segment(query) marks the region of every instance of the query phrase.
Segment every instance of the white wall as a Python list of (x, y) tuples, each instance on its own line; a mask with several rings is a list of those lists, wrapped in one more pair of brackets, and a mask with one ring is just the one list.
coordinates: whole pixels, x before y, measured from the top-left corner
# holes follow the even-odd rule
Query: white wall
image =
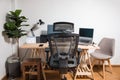
[[(39, 18), (40, 20), (40, 18), (44, 20), (46, 24), (40, 27), (40, 29), (35, 32), (37, 36), (38, 35), (40, 34), (40, 30), (46, 30), (47, 28), (47, 24), (52, 24), (53, 22), (60, 21), (69, 21), (74, 23), (75, 25), (75, 32), (78, 33), (80, 27), (91, 27), (95, 29), (94, 36), (94, 40), (97, 44), (103, 37), (108, 37), (115, 38), (116, 42), (115, 51), (115, 55), (112, 59), (112, 64), (120, 64), (120, 59), (119, 61), (120, 55), (120, 48), (119, 50), (120, 44), (120, 34), (119, 30), (120, 22), (120, 0), (20, 0), (18, 1), (18, 5), (17, 7), (22, 9), (23, 10), (23, 14), (27, 16), (29, 19), (29, 21), (28, 21), (31, 26), (30, 27), (35, 23), (36, 23)], [(24, 42), (24, 40), (20, 41), (23, 42)]]
[(3, 25), (5, 22), (6, 13), (12, 9), (11, 3), (12, 5), (11, 0), (0, 0), (0, 11), (1, 9), (0, 14), (0, 80), (1, 80), (2, 77), (5, 76), (5, 62), (8, 56), (10, 56), (12, 53), (12, 47), (8, 40), (5, 40), (2, 34), (3, 29)]
[[(5, 16), (8, 11), (16, 9), (15, 8), (15, 7), (19, 8), (23, 10), (22, 14), (29, 18), (29, 20), (28, 22), (31, 26), (25, 29), (27, 30), (35, 24), (40, 18), (44, 21), (45, 21), (45, 25), (40, 26), (40, 29), (35, 32), (36, 35), (40, 35), (41, 30), (47, 30), (47, 24), (52, 24), (53, 22), (60, 21), (69, 21), (74, 23), (75, 25), (75, 32), (78, 33), (80, 27), (91, 27), (95, 29), (94, 37), (94, 41), (97, 43), (104, 37), (108, 37), (115, 38), (116, 40), (115, 52), (115, 56), (112, 59), (112, 64), (116, 64), (120, 65), (120, 59), (119, 61), (120, 53), (119, 55), (120, 49), (119, 50), (120, 44), (120, 34), (119, 30), (120, 22), (120, 0), (17, 0), (19, 1), (13, 0), (0, 0), (0, 23), (0, 31), (2, 34), (3, 29), (3, 25), (5, 21)], [(12, 54), (13, 50), (13, 49), (10, 43), (7, 43), (4, 39), (3, 35), (1, 34), (0, 35), (0, 76), (0, 80), (5, 74), (5, 62), (8, 56)], [(21, 41), (21, 44), (25, 42), (25, 37), (22, 37), (20, 43)], [(14, 4), (14, 1), (16, 1), (16, 4)]]

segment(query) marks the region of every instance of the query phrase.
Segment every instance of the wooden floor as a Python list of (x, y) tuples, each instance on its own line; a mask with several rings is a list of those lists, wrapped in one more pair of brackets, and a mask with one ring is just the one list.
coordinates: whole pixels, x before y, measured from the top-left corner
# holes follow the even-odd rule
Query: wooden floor
[[(120, 80), (120, 67), (116, 66), (114, 66), (113, 69), (113, 73), (111, 73), (109, 67), (106, 67), (106, 80)], [(57, 71), (49, 70), (45, 70), (45, 75), (46, 73), (47, 80), (60, 80), (59, 72)], [(94, 74), (95, 80), (103, 80), (103, 79), (102, 76), (103, 78), (102, 73), (102, 67), (99, 67), (95, 66), (93, 70), (94, 72)], [(92, 80), (91, 77), (93, 76), (85, 76), (81, 77), (78, 77), (77, 80)], [(67, 80), (73, 80), (72, 75), (70, 75), (69, 71), (67, 75), (66, 73)], [(21, 76), (20, 78), (14, 79), (17, 80), (23, 80)], [(8, 80), (7, 77), (6, 79), (2, 79), (4, 80)]]

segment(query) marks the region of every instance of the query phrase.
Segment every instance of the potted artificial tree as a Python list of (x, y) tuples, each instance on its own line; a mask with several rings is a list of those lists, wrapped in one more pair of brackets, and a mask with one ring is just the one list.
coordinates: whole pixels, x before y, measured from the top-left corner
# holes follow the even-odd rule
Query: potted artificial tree
[(18, 51), (17, 55), (19, 58), (19, 38), (20, 38), (28, 33), (26, 31), (22, 29), (22, 26), (30, 26), (27, 24), (23, 24), (24, 21), (25, 23), (28, 19), (24, 16), (19, 15), (21, 14), (22, 10), (18, 10), (18, 9), (14, 11), (9, 11), (9, 12), (6, 17), (6, 21), (4, 25), (4, 31), (3, 32), (9, 37), (7, 38), (12, 38), (13, 41), (14, 39), (17, 43), (17, 53)]

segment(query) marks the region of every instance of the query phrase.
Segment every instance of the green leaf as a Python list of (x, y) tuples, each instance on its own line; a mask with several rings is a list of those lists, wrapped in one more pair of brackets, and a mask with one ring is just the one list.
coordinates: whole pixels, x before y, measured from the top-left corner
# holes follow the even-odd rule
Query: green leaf
[(29, 24), (23, 24), (20, 26), (29, 26)]
[(15, 30), (16, 28), (15, 22), (8, 22), (4, 24), (4, 29), (9, 30)]
[(22, 10), (16, 10), (15, 12), (16, 16), (19, 16)]
[(19, 17), (19, 16), (22, 11), (22, 10), (17, 9), (17, 11), (16, 9), (14, 13), (14, 11), (10, 11), (11, 15)]
[(11, 17), (12, 16), (16, 16), (15, 12), (11, 11), (10, 12)]
[(24, 16), (20, 16), (20, 18), (24, 19), (28, 19)]

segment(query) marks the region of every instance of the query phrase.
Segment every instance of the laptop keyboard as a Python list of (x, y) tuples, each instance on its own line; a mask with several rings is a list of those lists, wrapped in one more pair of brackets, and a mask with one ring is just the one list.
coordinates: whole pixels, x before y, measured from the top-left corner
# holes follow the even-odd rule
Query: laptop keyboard
[(90, 40), (82, 39), (80, 39), (78, 44), (81, 45), (90, 45), (90, 43), (91, 45)]
[(91, 41), (88, 40), (83, 40), (85, 39), (82, 40), (81, 38), (80, 42), (89, 43)]

